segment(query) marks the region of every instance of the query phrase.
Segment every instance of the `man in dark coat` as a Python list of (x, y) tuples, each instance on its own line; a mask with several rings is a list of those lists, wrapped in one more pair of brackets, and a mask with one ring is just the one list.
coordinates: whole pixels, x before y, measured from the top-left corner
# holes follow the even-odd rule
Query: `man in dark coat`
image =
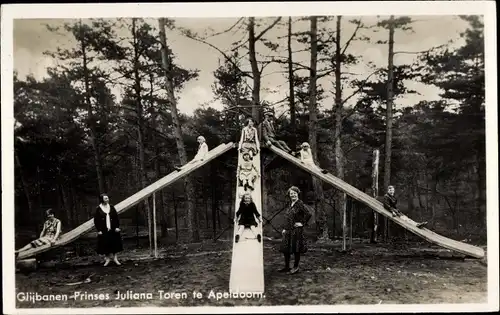
[(294, 152), (288, 146), (285, 142), (276, 138), (276, 131), (274, 125), (273, 118), (274, 120), (274, 115), (272, 111), (268, 111), (264, 113), (265, 118), (262, 124), (262, 137), (264, 141), (267, 146), (273, 145), (288, 153), (293, 155)]

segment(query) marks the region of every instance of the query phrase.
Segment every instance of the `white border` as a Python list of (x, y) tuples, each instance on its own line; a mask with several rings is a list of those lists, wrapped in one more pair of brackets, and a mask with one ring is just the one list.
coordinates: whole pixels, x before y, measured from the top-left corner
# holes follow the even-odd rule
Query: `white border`
[[(229, 313), (251, 312), (256, 313), (270, 313), (351, 312), (444, 312), (453, 311), (462, 312), (493, 311), (499, 309), (498, 254), (498, 147), (497, 140), (496, 19), (495, 1), (434, 1), (360, 2), (290, 2), (200, 3), (182, 4), (178, 3), (160, 4), (156, 3), (92, 4), (24, 4), (2, 5), (1, 10), (1, 74), (2, 96), (1, 103), (2, 125), (2, 229), (3, 267), (4, 275), (14, 275), (14, 243), (6, 240), (14, 240), (14, 207), (13, 198), (14, 194), (13, 127), (13, 19), (30, 18), (55, 18), (156, 17), (194, 17), (203, 18), (249, 16), (359, 15), (446, 15), (477, 14), (484, 15), (486, 56), (486, 84), (487, 194), (488, 262), (488, 304), (372, 305), (351, 306), (347, 305), (315, 306), (207, 307), (141, 308), (92, 308), (92, 312), (107, 314), (157, 314), (170, 310), (176, 313), (204, 313), (208, 312)], [(52, 309), (15, 309), (14, 295), (15, 289), (14, 276), (3, 276), (4, 312), (11, 314), (85, 314), (90, 311), (84, 308)]]

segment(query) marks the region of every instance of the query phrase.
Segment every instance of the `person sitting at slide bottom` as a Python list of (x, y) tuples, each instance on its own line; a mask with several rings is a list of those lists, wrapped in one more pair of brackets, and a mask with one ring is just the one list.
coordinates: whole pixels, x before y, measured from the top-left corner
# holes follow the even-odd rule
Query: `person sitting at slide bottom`
[(299, 151), (301, 163), (302, 163), (308, 166), (313, 169), (319, 170), (321, 172), (325, 174), (329, 172), (328, 171), (317, 166), (314, 162), (310, 146), (307, 142), (303, 142), (301, 146), (301, 150)]
[[(392, 186), (388, 186), (387, 192), (384, 196), (384, 208), (388, 210), (392, 213), (393, 217), (397, 216), (406, 221), (409, 222), (411, 221), (407, 216), (397, 209), (397, 200), (395, 196), (395, 190), (394, 186), (390, 185)], [(419, 228), (423, 228), (429, 223), (425, 221), (426, 222), (422, 222), (415, 224)]]
[(243, 232), (245, 228), (250, 228), (253, 234), (257, 234), (257, 238), (258, 242), (261, 242), (261, 235), (257, 233), (255, 229), (258, 225), (257, 221), (262, 222), (258, 211), (254, 202), (253, 201), (250, 193), (245, 193), (240, 203), (238, 211), (236, 212), (235, 225), (238, 225), (239, 227), (238, 231), (235, 237), (235, 242), (238, 243), (240, 236)]
[(175, 166), (175, 169), (178, 171), (182, 170), (185, 166), (191, 164), (195, 163), (199, 161), (203, 161), (205, 157), (209, 150), (208, 151), (208, 146), (206, 143), (206, 139), (202, 136), (198, 136), (197, 140), (199, 144), (198, 151), (194, 158), (189, 162), (186, 164), (182, 166)]
[(245, 191), (247, 191), (247, 189), (254, 190), (254, 184), (257, 178), (260, 176), (257, 169), (251, 160), (251, 156), (249, 152), (245, 152), (243, 155), (243, 161), (238, 167), (237, 177), (239, 181), (239, 184), (243, 186)]
[(21, 252), (34, 248), (36, 248), (45, 245), (51, 245), (51, 246), (55, 243), (59, 236), (61, 231), (61, 221), (55, 217), (54, 213), (52, 209), (46, 210), (46, 215), (48, 219), (44, 222), (43, 228), (38, 239), (34, 240), (25, 246), (20, 249), (15, 251), (16, 256)]

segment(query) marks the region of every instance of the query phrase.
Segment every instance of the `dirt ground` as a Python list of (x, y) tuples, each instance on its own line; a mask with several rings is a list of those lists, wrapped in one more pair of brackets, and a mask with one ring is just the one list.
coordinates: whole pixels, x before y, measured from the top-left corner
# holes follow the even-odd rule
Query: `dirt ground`
[[(314, 244), (301, 260), (301, 271), (296, 275), (281, 274), (276, 271), (283, 266), (282, 255), (277, 251), (278, 243), (274, 241), (264, 241), (265, 294), (261, 297), (249, 298), (216, 298), (209, 293), (223, 293), (228, 290), (231, 255), (231, 242), (221, 241), (197, 244), (173, 246), (159, 250), (160, 259), (150, 258), (148, 249), (135, 249), (131, 244), (121, 255), (122, 266), (102, 267), (102, 261), (96, 256), (72, 259), (56, 263), (45, 262), (34, 272), (17, 272), (16, 277), (17, 308), (47, 308), (59, 307), (86, 308), (90, 307), (197, 306), (307, 305), (350, 304), (418, 304), (441, 303), (487, 303), (487, 267), (477, 260), (456, 256), (450, 252), (416, 244), (402, 246), (395, 244), (387, 245), (355, 244), (350, 252), (341, 252), (338, 245)], [(60, 301), (19, 301), (19, 294), (23, 292), (64, 295), (69, 299)], [(138, 299), (114, 300), (117, 292), (152, 293), (152, 298), (145, 295)], [(186, 293), (187, 297), (167, 295), (160, 299), (158, 290), (168, 293)], [(193, 298), (193, 290), (204, 295), (200, 298)], [(92, 295), (100, 295), (101, 299), (107, 300), (90, 299)]]

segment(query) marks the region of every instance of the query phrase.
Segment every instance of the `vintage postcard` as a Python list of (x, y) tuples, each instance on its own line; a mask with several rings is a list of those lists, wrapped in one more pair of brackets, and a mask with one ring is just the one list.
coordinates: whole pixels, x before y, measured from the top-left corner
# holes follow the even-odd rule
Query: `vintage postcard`
[(57, 314), (264, 313), (294, 313), (498, 311), (498, 189), (496, 19), (494, 1), (358, 1), (344, 2), (53, 4), (4, 5), (1, 12), (3, 305), (5, 314)]

